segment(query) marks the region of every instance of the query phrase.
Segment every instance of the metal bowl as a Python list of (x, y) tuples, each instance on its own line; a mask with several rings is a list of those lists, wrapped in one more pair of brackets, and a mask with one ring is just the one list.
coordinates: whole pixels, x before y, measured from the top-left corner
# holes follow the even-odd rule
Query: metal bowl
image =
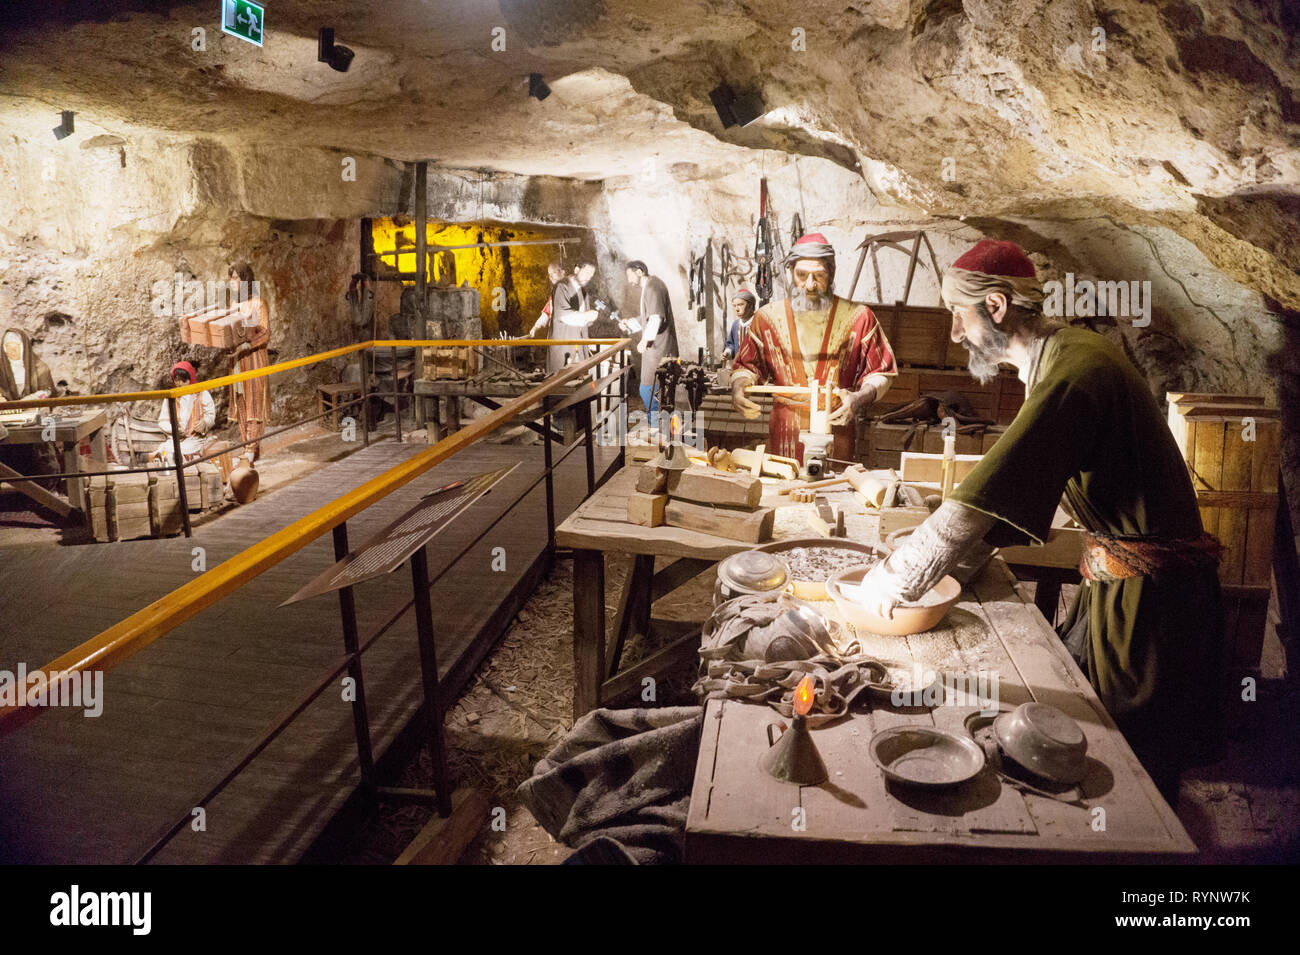
[(718, 564), (716, 585), (714, 591), (713, 604), (715, 608), (722, 603), (743, 595), (760, 593), (782, 589), (788, 582), (788, 572), (783, 561), (775, 555), (758, 550), (748, 550), (731, 555)]
[(1000, 715), (993, 723), (995, 737), (1002, 751), (1022, 767), (1047, 780), (1068, 785), (1082, 781), (1087, 771), (1087, 740), (1078, 724), (1063, 712), (1046, 704), (1031, 702), (1022, 704), (1011, 712)]
[(921, 786), (949, 786), (964, 782), (974, 777), (984, 768), (986, 759), (983, 749), (971, 739), (948, 731), (918, 725), (893, 727), (874, 734), (869, 744), (871, 756), (888, 779), (905, 784)]
[(853, 600), (845, 592), (845, 587), (859, 585), (871, 567), (859, 567), (848, 570), (827, 582), (826, 589), (845, 622), (873, 634), (896, 636), (915, 634), (931, 629), (940, 623), (960, 597), (962, 585), (951, 576), (945, 576), (920, 600), (913, 604), (902, 604), (894, 608), (892, 618), (884, 618)]

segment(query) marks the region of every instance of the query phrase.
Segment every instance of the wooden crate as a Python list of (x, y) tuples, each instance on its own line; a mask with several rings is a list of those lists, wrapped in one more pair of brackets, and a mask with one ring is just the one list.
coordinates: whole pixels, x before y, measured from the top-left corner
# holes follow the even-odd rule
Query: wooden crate
[[(186, 492), (188, 509), (192, 512), (210, 509), (220, 505), (223, 499), (223, 483), (220, 470), (215, 466), (205, 463), (193, 468), (185, 468)], [(178, 497), (174, 480), (159, 482), (160, 497)], [(162, 492), (165, 487), (170, 493)]]
[(977, 415), (1005, 426), (1013, 420), (1024, 400), (1024, 385), (1014, 374), (1004, 372), (986, 385), (980, 383), (966, 371), (911, 368), (903, 367), (896, 375), (882, 400), (870, 406), (867, 415), (877, 417), (913, 401), (923, 395), (936, 395), (952, 392), (959, 394), (969, 402)]
[(1260, 666), (1271, 595), (1270, 588), (1244, 587), (1225, 587), (1222, 600), (1224, 645), (1229, 655), (1230, 667), (1257, 670)]
[(423, 350), (424, 379), (429, 380), (462, 380), (471, 378), (478, 374), (481, 366), (478, 353), (474, 349), (466, 347), (455, 348), (427, 348)]
[(914, 306), (899, 303), (891, 305), (874, 305), (870, 306), (899, 364), (940, 368), (966, 368), (967, 354), (962, 345), (951, 340), (952, 317), (948, 310), (940, 307)]
[(176, 535), (183, 529), (178, 492), (174, 482), (160, 481), (153, 474), (117, 474), (90, 478), (86, 494), (92, 532), (97, 541), (113, 541)]
[[(1281, 441), (1280, 410), (1267, 407), (1259, 397), (1170, 393), (1169, 425), (1191, 474), (1205, 530), (1217, 537), (1226, 550), (1219, 567), (1221, 584), (1267, 590), (1271, 579), (1273, 534), (1277, 507)], [(1254, 440), (1247, 440), (1253, 428)]]

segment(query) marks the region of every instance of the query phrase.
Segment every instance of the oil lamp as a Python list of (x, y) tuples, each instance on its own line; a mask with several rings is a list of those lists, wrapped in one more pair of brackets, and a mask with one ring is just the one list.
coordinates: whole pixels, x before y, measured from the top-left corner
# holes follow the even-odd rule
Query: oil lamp
[(670, 418), (670, 440), (659, 456), (652, 462), (652, 466), (665, 470), (683, 470), (689, 467), (691, 463), (688, 448), (680, 441), (681, 423), (679, 416), (675, 413)]
[[(803, 678), (795, 689), (793, 700), (794, 715), (789, 728), (760, 757), (760, 767), (778, 779), (800, 785), (817, 785), (829, 779), (827, 770), (808, 729), (806, 715), (810, 711), (814, 698), (814, 681), (812, 675)], [(767, 732), (771, 743), (771, 731), (774, 724), (769, 724)]]

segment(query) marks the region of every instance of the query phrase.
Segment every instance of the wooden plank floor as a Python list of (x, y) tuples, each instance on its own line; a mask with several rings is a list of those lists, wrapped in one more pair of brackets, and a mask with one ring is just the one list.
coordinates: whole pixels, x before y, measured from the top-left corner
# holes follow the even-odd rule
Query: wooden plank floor
[[(331, 537), (326, 535), (105, 675), (103, 715), (87, 719), (79, 709), (52, 709), (0, 743), (0, 862), (109, 863), (134, 861), (165, 826), (189, 811), (198, 795), (343, 653), (337, 599), (332, 593), (278, 610), (278, 604), (334, 561)], [(33, 670), (194, 577), (192, 548), (203, 547), (209, 568), (426, 447), (387, 440), (321, 468), (183, 538), (69, 547), (0, 547), (0, 669), (15, 671), (20, 660)], [(202, 863), (291, 862), (297, 859), (355, 787), (359, 778), (350, 709), (340, 690), (327, 690), (207, 808), (204, 831), (181, 830), (157, 861)], [(441, 674), (467, 649), (484, 654), (499, 633), (481, 634), (498, 610), (525, 599), (542, 569), (546, 539), (544, 484), (540, 484), (455, 565), (432, 590)], [(523, 465), (439, 535), (430, 550), (430, 572), (435, 574), (542, 471), (541, 448), (477, 444), (348, 522), (354, 548), (436, 486), (518, 460)], [(362, 657), (375, 753), (384, 752), (422, 700), (413, 614), (407, 613)], [(356, 589), (358, 625), (363, 639), (389, 611), (411, 597), (409, 569), (405, 568)], [(555, 479), (557, 524), (586, 494), (585, 460), (579, 447), (561, 465)], [(597, 472), (613, 462), (617, 448), (596, 449)], [(495, 547), (505, 548), (505, 572), (491, 569)]]

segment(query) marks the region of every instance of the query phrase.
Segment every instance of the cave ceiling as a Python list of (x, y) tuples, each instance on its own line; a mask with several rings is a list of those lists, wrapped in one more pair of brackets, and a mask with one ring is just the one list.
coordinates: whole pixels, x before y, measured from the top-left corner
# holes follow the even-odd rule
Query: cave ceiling
[[(1129, 0), (851, 0), (792, 2), (577, 0), (271, 0), (263, 50), (218, 32), (216, 0), (200, 3), (48, 2), (0, 11), (0, 116), (12, 136), (50, 127), (64, 108), (107, 138), (145, 129), (167, 136), (320, 148), (444, 166), (598, 180), (635, 175), (648, 159), (700, 175), (737, 165), (759, 148), (819, 156), (861, 173), (875, 192), (924, 216), (1066, 219), (1105, 216), (1128, 225), (1165, 225), (1196, 244), (1221, 270), (1290, 309), (1300, 309), (1295, 236), (1300, 232), (1300, 4), (1290, 1)], [(767, 113), (750, 126), (723, 128), (707, 94), (720, 83), (761, 92)], [(348, 73), (337, 73), (316, 61), (316, 35), (324, 25), (357, 54)], [(526, 96), (528, 73), (542, 73), (553, 94), (541, 102)], [(195, 27), (206, 29), (206, 51), (191, 49)]]

